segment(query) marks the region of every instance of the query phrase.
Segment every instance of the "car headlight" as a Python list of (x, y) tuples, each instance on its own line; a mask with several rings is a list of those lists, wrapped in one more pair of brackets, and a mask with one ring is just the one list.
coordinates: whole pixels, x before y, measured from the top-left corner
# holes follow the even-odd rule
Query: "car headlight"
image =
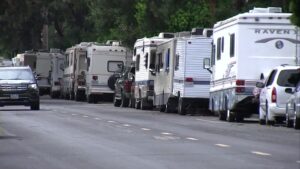
[(38, 89), (37, 84), (30, 84), (29, 83), (28, 88), (35, 89), (35, 90)]

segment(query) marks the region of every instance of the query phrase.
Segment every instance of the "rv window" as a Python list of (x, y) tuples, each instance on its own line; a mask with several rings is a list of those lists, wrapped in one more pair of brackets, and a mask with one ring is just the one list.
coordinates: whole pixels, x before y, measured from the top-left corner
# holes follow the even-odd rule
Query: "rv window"
[(136, 64), (135, 62), (136, 66), (136, 70), (139, 71), (140, 65), (140, 55), (137, 55), (136, 58)]
[(150, 64), (149, 68), (151, 69), (155, 69), (156, 57), (156, 52), (155, 51), (151, 51), (150, 55), (151, 53), (150, 57), (151, 55), (150, 60)]
[(122, 61), (108, 61), (107, 64), (107, 71), (110, 72), (121, 72), (124, 64)]
[(74, 55), (75, 54), (71, 53), (70, 61), (70, 65), (74, 64), (73, 63), (73, 59)]
[(175, 66), (175, 70), (179, 70), (179, 56), (180, 58), (179, 54), (176, 54), (176, 61)]
[(137, 49), (135, 48), (134, 47), (134, 52), (133, 54), (135, 57)]
[(148, 53), (146, 53), (144, 63), (145, 68), (147, 69), (148, 67)]
[(234, 57), (235, 53), (234, 54), (235, 46), (235, 34), (231, 34), (230, 37), (230, 57)]
[(163, 68), (163, 56), (161, 52), (159, 55), (159, 56), (158, 60), (159, 58), (158, 63), (160, 64), (158, 64), (160, 69)]
[(211, 60), (211, 66), (215, 65), (215, 46), (213, 43), (212, 47)]
[(87, 61), (87, 71), (89, 71), (90, 63), (90, 58), (88, 56)]
[(168, 71), (169, 69), (169, 65), (170, 67), (169, 63), (170, 59), (170, 48), (168, 48), (166, 55), (165, 62), (166, 64), (165, 71)]
[(217, 41), (217, 51), (216, 52), (217, 56), (217, 60), (220, 60), (221, 58), (221, 52), (220, 51), (221, 47), (220, 49), (221, 45), (221, 38), (218, 38)]
[(224, 37), (222, 37), (221, 44), (221, 50), (223, 54), (224, 51)]

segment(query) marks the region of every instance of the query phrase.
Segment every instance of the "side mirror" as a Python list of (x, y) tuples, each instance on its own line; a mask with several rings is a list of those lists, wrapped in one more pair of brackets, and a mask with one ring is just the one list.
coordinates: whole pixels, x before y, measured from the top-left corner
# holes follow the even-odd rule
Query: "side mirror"
[(203, 69), (205, 69), (209, 71), (211, 73), (212, 73), (211, 68), (210, 62), (210, 58), (204, 58), (203, 61)]
[(285, 92), (289, 94), (293, 94), (294, 93), (292, 88), (287, 88), (286, 87)]
[(256, 87), (260, 88), (264, 88), (265, 86), (266, 85), (262, 82), (257, 82), (256, 85)]

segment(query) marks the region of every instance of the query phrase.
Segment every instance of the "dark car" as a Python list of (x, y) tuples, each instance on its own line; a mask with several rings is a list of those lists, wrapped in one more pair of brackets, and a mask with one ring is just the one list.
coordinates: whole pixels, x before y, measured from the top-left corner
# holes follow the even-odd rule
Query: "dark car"
[(39, 90), (38, 87), (35, 77), (30, 67), (0, 67), (0, 106), (13, 105), (19, 105), (30, 106), (31, 110), (39, 110), (40, 108)]
[(114, 106), (119, 107), (119, 106), (123, 107), (127, 107), (130, 105), (132, 108), (132, 101), (133, 97), (133, 93), (132, 86), (134, 82), (135, 71), (135, 67), (128, 67), (124, 69), (122, 73), (121, 73), (116, 81), (115, 86), (114, 105)]

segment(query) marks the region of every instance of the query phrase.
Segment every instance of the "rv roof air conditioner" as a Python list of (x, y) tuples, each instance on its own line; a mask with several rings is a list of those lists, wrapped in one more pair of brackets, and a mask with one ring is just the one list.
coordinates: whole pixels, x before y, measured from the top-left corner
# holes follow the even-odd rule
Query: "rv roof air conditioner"
[(192, 35), (203, 35), (203, 28), (193, 28), (191, 32)]
[(282, 13), (282, 8), (280, 7), (275, 7), (261, 8), (255, 8), (254, 6), (253, 10), (250, 10), (249, 13)]
[(78, 45), (84, 47), (85, 47), (89, 45), (89, 42), (82, 42)]
[(163, 33), (159, 33), (158, 37), (161, 38), (174, 38), (174, 34), (172, 33), (171, 33), (161, 32)]
[(203, 36), (207, 37), (211, 37), (213, 34), (213, 29), (206, 28), (204, 29), (203, 30)]

